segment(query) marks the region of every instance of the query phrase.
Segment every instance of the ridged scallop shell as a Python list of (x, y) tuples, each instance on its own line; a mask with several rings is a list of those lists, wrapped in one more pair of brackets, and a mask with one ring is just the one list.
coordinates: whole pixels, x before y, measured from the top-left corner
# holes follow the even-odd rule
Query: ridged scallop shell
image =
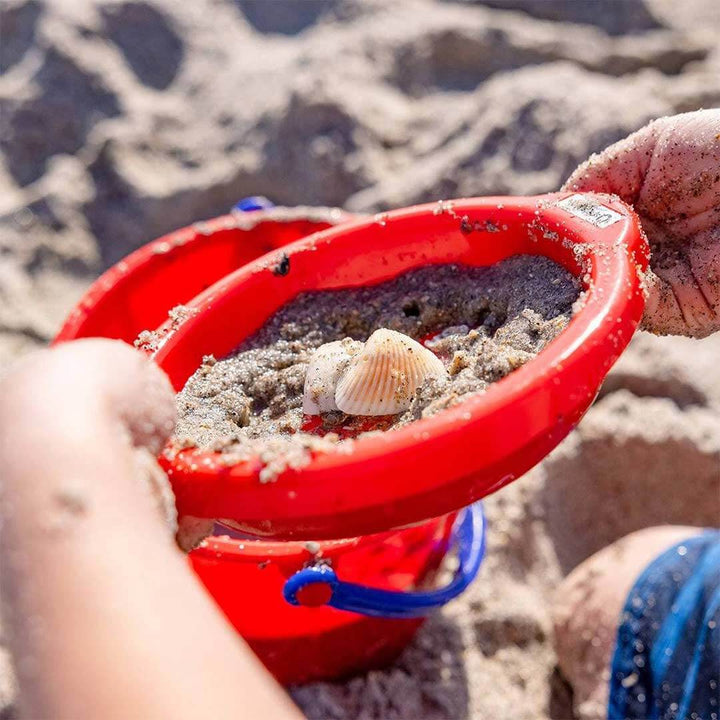
[(370, 336), (361, 352), (352, 359), (337, 385), (334, 398), (337, 408), (350, 415), (372, 416), (396, 414), (409, 408), (417, 388), (428, 378), (446, 379), (447, 373), (441, 360), (429, 350), (404, 334), (387, 329), (379, 329)]
[(362, 350), (363, 344), (346, 337), (344, 340), (331, 342), (320, 346), (311, 356), (306, 375), (304, 387), (303, 412), (309, 415), (316, 415), (338, 409), (335, 400), (335, 390), (341, 375), (346, 369), (352, 357)]

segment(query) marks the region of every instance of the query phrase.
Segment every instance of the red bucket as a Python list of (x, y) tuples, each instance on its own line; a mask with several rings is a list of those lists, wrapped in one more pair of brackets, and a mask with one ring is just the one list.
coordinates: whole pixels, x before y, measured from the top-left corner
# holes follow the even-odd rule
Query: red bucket
[(409, 529), (343, 541), (320, 543), (316, 557), (300, 542), (281, 543), (213, 537), (189, 555), (193, 568), (229, 620), (273, 675), (284, 684), (340, 677), (380, 666), (392, 661), (404, 648), (423, 622), (422, 618), (395, 619), (367, 616), (326, 606), (327, 596), (324, 585), (309, 586), (304, 597), (298, 597), (306, 606), (293, 606), (284, 599), (283, 590), (289, 578), (319, 558), (330, 562), (337, 575), (347, 581), (393, 591), (407, 591), (430, 583), (447, 550), (453, 516), (446, 516)]
[(141, 331), (155, 329), (167, 319), (169, 309), (190, 300), (236, 269), (266, 253), (337, 224), (350, 221), (353, 217), (336, 208), (277, 209), (248, 213), (238, 212), (183, 228), (148, 243), (109, 269), (94, 283), (71, 311), (55, 339), (55, 343), (82, 338), (97, 337), (120, 339), (132, 344)]
[[(188, 556), (190, 564), (224, 614), (277, 679), (286, 684), (334, 678), (383, 665), (396, 658), (423, 622), (423, 617), (375, 617), (328, 607), (328, 587), (316, 582), (296, 594), (300, 608), (289, 603), (282, 594), (288, 580), (308, 567), (321, 569), (326, 561), (332, 563), (333, 570), (345, 582), (400, 595), (430, 583), (448, 549), (455, 513), (404, 529), (347, 540), (318, 543), (315, 547), (299, 542), (278, 542), (212, 537)], [(174, 232), (139, 249), (101, 276), (72, 311), (54, 342), (90, 337), (109, 337), (132, 343), (141, 331), (159, 326), (171, 308), (188, 301), (231, 272), (264, 253), (350, 218), (334, 208), (293, 211), (279, 209), (245, 215), (233, 214)]]

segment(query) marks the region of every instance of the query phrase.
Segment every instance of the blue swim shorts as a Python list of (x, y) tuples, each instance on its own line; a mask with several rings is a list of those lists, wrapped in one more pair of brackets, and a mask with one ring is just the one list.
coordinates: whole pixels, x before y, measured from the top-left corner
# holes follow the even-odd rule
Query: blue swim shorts
[(720, 530), (707, 530), (678, 544), (659, 555), (639, 576), (627, 598), (618, 631), (611, 670), (608, 720), (720, 720)]

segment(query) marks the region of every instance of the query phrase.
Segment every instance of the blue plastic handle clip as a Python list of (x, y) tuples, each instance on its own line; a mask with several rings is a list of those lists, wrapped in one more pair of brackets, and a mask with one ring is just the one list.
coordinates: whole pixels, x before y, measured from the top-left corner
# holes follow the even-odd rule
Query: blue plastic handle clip
[(265, 197), (263, 196), (251, 196), (240, 199), (233, 207), (233, 210), (244, 212), (248, 212), (272, 208), (274, 207), (274, 203)]
[(371, 616), (393, 618), (410, 618), (424, 616), (434, 609), (440, 607), (463, 592), (476, 576), (485, 554), (486, 540), (485, 521), (481, 503), (478, 502), (462, 511), (454, 526), (451, 544), (457, 544), (459, 567), (452, 581), (445, 588), (429, 591), (405, 592), (377, 589), (340, 580), (332, 568), (321, 564), (307, 567), (297, 572), (286, 581), (283, 591), (284, 598), (292, 605), (302, 605), (296, 595), (301, 589), (311, 584), (327, 584), (329, 598), (325, 604), (335, 608)]

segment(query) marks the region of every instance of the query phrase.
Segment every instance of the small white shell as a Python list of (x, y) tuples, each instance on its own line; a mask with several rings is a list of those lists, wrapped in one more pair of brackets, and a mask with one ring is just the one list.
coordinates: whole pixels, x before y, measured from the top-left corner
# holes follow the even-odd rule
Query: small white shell
[(334, 398), (337, 408), (350, 415), (374, 416), (395, 414), (405, 410), (410, 406), (417, 388), (429, 377), (441, 379), (447, 378), (447, 373), (441, 360), (429, 350), (404, 334), (387, 329), (379, 329), (370, 336), (361, 352), (352, 359), (337, 385)]
[(346, 337), (344, 340), (331, 342), (320, 346), (311, 356), (306, 375), (304, 387), (303, 410), (305, 414), (314, 415), (338, 409), (335, 400), (335, 390), (340, 377), (347, 367), (353, 355), (357, 354), (363, 347), (362, 343)]

